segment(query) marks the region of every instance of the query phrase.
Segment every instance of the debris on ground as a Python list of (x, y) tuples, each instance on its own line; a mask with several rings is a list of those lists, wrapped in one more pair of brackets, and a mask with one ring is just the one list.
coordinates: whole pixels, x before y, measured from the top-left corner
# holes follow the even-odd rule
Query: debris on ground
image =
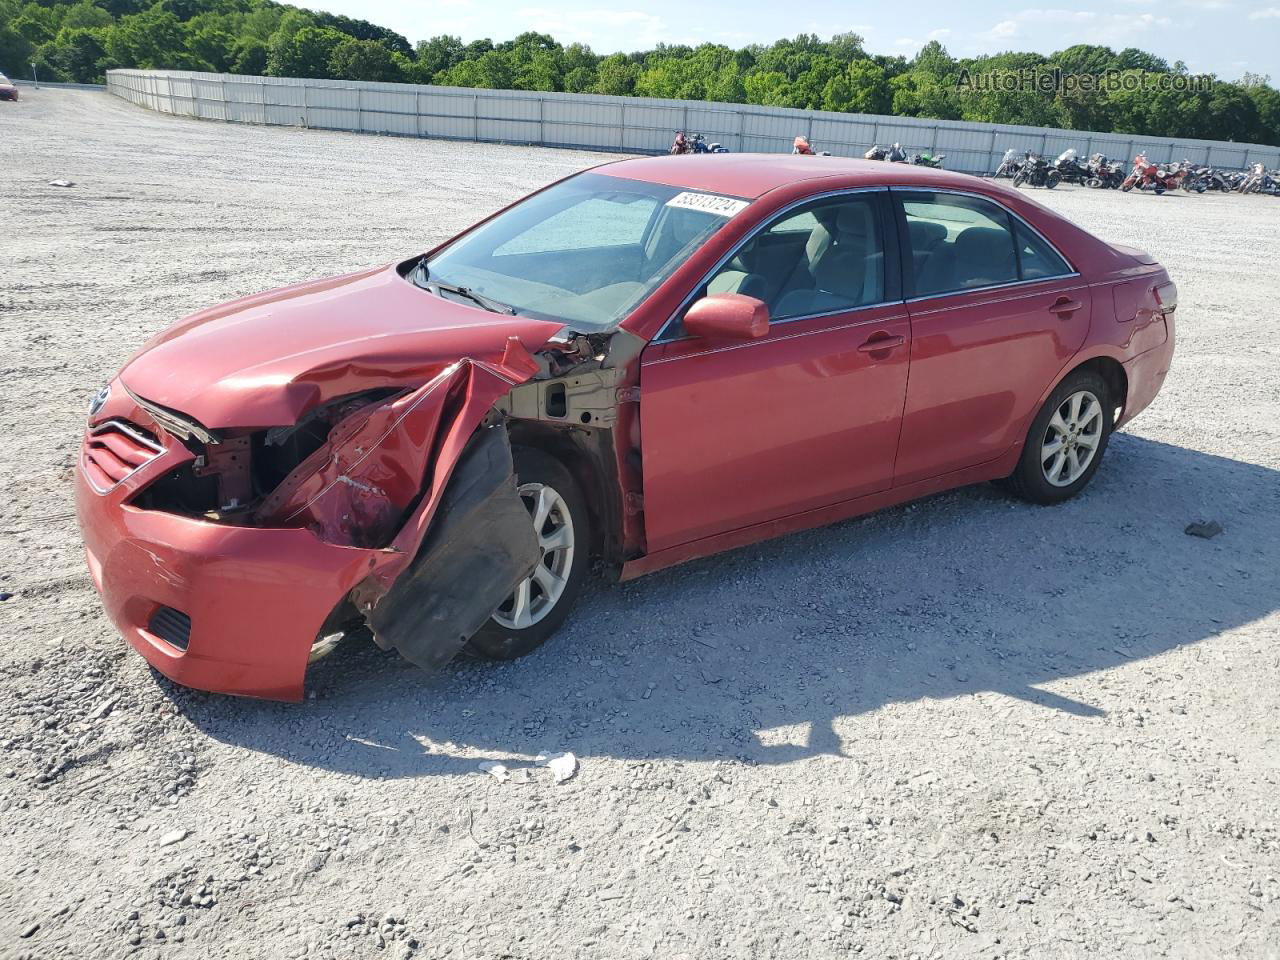
[(556, 783), (562, 783), (573, 777), (578, 771), (578, 762), (576, 756), (570, 752), (551, 753), (546, 752), (538, 755), (535, 759), (539, 766), (547, 767), (551, 772)]
[(76, 184), (71, 181), (63, 179), (57, 179), (49, 181), (50, 186), (65, 188), (72, 187)]
[(1223, 532), (1222, 526), (1216, 521), (1210, 521), (1206, 522), (1194, 522), (1190, 524), (1185, 528), (1184, 533), (1188, 535), (1205, 539), (1211, 539), (1217, 536)]

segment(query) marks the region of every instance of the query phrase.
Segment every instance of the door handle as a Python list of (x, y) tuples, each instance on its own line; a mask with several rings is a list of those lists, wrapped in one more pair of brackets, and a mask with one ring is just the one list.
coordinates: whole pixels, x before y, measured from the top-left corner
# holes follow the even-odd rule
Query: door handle
[(1048, 308), (1050, 312), (1058, 315), (1060, 319), (1064, 318), (1081, 309), (1083, 305), (1081, 302), (1069, 299), (1064, 297), (1056, 301), (1053, 305)]
[(899, 335), (877, 335), (868, 340), (857, 348), (860, 353), (874, 353), (891, 350), (904, 344), (905, 338)]

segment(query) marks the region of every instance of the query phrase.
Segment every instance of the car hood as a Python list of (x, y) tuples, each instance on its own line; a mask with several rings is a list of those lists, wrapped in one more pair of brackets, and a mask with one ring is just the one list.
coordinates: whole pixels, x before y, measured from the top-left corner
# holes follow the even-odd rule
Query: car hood
[(311, 408), (331, 398), (375, 387), (419, 386), (458, 359), (499, 361), (509, 338), (516, 337), (530, 353), (542, 347), (562, 327), (557, 323), (503, 315), (438, 297), (405, 280), (393, 264), (353, 274), (282, 288), (201, 311), (163, 330), (133, 356), (119, 373), (124, 386), (137, 396), (192, 417), (207, 428), (260, 428), (291, 425)]

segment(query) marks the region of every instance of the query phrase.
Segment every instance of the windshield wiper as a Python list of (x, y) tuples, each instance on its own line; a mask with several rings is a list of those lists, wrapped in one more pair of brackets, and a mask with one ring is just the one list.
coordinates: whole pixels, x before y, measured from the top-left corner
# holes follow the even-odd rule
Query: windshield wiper
[(470, 300), (488, 311), (506, 315), (516, 315), (515, 309), (509, 305), (487, 297), (467, 287), (444, 282), (429, 277), (427, 262), (423, 258), (413, 270), (413, 282), (421, 288), (435, 292), (438, 296), (442, 293), (450, 293)]

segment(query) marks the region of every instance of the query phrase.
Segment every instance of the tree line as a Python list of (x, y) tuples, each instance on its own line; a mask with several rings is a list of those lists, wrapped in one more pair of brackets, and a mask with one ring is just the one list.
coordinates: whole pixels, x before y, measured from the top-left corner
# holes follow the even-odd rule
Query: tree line
[[(933, 40), (911, 58), (870, 54), (856, 33), (843, 33), (826, 40), (808, 35), (735, 49), (720, 44), (662, 45), (639, 53), (599, 55), (583, 44), (563, 45), (547, 34), (528, 32), (499, 43), (440, 35), (413, 45), (400, 34), (366, 21), (259, 0), (84, 0), (73, 3), (0, 0), (0, 68), (14, 76), (28, 75), (31, 62), (48, 81), (99, 82), (112, 67), (164, 68), (260, 75), (435, 84), (466, 87), (599, 93), (1071, 128), (1130, 134), (1280, 144), (1280, 94), (1266, 77), (1248, 74), (1236, 81), (1198, 85), (1174, 82), (1187, 76), (1187, 67), (1139, 50), (1080, 44), (1047, 56), (1019, 51), (957, 60)], [(1070, 89), (1035, 81), (1054, 74), (1120, 77), (1123, 82)], [(1018, 86), (965, 82), (976, 76), (1020, 78)]]

